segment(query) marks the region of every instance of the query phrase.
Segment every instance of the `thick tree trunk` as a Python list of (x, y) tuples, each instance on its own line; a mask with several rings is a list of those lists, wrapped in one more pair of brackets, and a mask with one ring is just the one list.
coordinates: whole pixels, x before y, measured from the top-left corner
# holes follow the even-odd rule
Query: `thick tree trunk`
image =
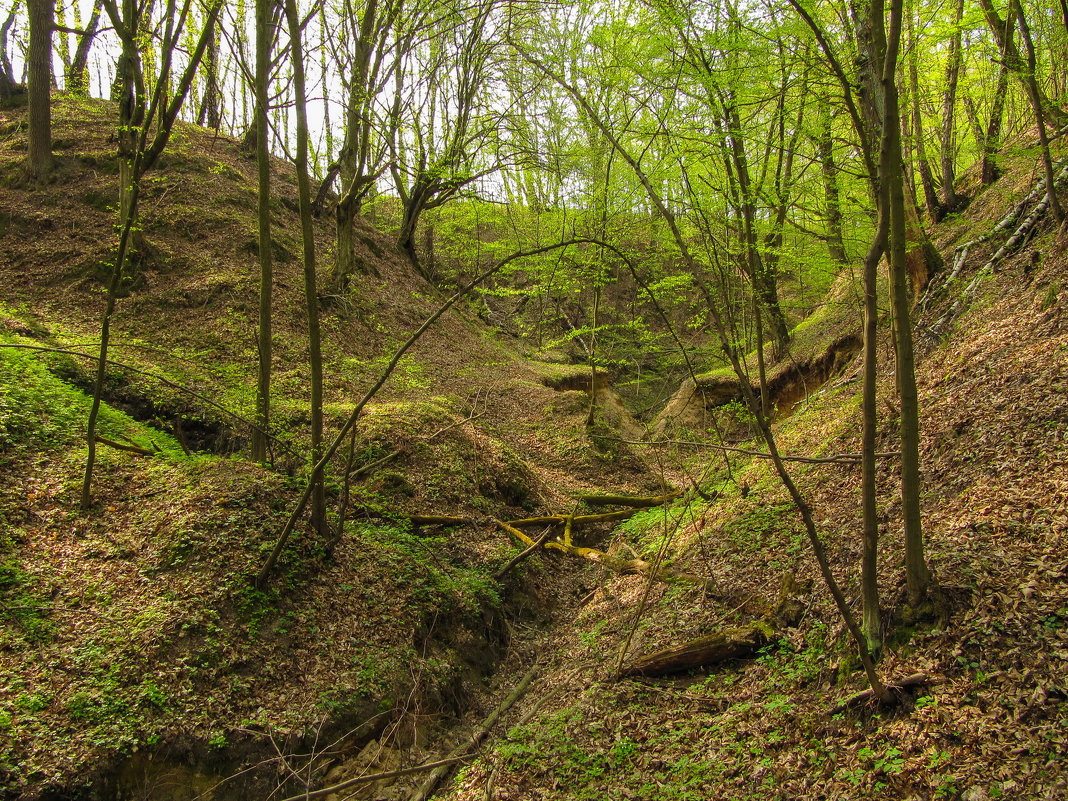
[(52, 0), (28, 0), (30, 39), (28, 59), (28, 109), (29, 125), (28, 138), (27, 173), (37, 180), (45, 178), (53, 168), (50, 97), (52, 82), (51, 58), (55, 6)]

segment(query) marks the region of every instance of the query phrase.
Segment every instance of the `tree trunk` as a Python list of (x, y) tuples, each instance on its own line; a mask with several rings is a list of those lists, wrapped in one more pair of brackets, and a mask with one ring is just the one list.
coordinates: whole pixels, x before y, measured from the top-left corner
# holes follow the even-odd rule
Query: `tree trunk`
[(1001, 142), (1001, 135), (1008, 84), (1008, 68), (1003, 62), (1000, 70), (989, 120), (983, 139), (982, 149), (983, 155), (981, 170), (981, 177), (984, 185), (989, 185), (995, 182), (1001, 176), (1001, 169), (998, 160)]
[(91, 15), (84, 32), (80, 37), (76, 50), (65, 78), (66, 91), (76, 97), (88, 97), (89, 89), (89, 77), (87, 67), (88, 58), (98, 30), (101, 9), (99, 0), (93, 6)]
[[(933, 222), (940, 222), (945, 213), (934, 180), (926, 149), (918, 80), (917, 49), (914, 36), (913, 38), (908, 67), (909, 83), (911, 99), (913, 142), (916, 153), (916, 163), (922, 187), (927, 213)], [(910, 15), (910, 31), (912, 27)]]
[(940, 149), (942, 196), (942, 208), (945, 213), (953, 213), (959, 210), (963, 204), (963, 198), (955, 191), (955, 129), (954, 122), (957, 92), (960, 72), (962, 49), (962, 35), (961, 24), (963, 16), (964, 0), (957, 0), (954, 16), (954, 30), (950, 41), (943, 98), (940, 138)]
[(842, 217), (837, 179), (837, 167), (834, 161), (830, 106), (825, 97), (820, 104), (820, 126), (817, 143), (818, 155), (820, 161), (825, 199), (827, 232), (826, 241), (830, 257), (839, 264), (845, 264), (847, 259), (843, 238)]
[(260, 278), (258, 345), (257, 422), (262, 431), (253, 433), (252, 454), (254, 460), (263, 461), (267, 458), (267, 439), (264, 433), (270, 430), (270, 392), (272, 365), (272, 304), (273, 262), (270, 211), (270, 167), (268, 145), (270, 134), (268, 120), (268, 90), (270, 59), (273, 37), (270, 0), (256, 0), (255, 130), (258, 173), (257, 217)]
[(1064, 219), (1064, 212), (1057, 197), (1054, 173), (1045, 122), (1045, 111), (1043, 107), (1041, 90), (1036, 77), (1037, 59), (1030, 29), (1019, 0), (1012, 0), (1027, 55), (1026, 71), (1023, 77), (1024, 83), (1033, 111), (1038, 132), (1041, 158), (1045, 177), (1047, 204), (1055, 221), (1060, 222)]
[(1001, 49), (1003, 62), (1017, 77), (1028, 95), (1034, 94), (1034, 103), (1041, 107), (1044, 118), (1058, 128), (1068, 125), (1068, 115), (1057, 105), (1048, 98), (1034, 79), (1033, 71), (1022, 58), (1013, 40), (1014, 24), (1012, 18), (1020, 10), (1017, 3), (1011, 2), (1005, 20), (1001, 19), (993, 5), (992, 0), (979, 0), (989, 27)]
[(295, 94), (296, 128), (296, 164), (303, 250), (303, 262), (310, 359), (311, 464), (313, 465), (311, 505), (311, 521), (316, 532), (321, 535), (326, 531), (324, 479), (323, 470), (319, 465), (322, 451), (323, 417), (322, 401), (323, 391), (323, 378), (316, 271), (316, 262), (308, 162), (309, 145), (308, 140), (307, 103), (301, 26), (295, 0), (285, 0), (285, 10), (289, 26)]
[(52, 80), (51, 62), (55, 4), (50, 0), (28, 0), (30, 39), (28, 58), (28, 110), (29, 124), (26, 169), (28, 174), (37, 180), (43, 180), (53, 168), (50, 97)]
[(218, 37), (213, 30), (212, 35), (207, 47), (206, 56), (204, 62), (204, 78), (205, 86), (197, 118), (198, 124), (214, 129), (219, 129), (221, 122), (219, 80), (218, 72), (219, 52)]
[(900, 403), (902, 467), (901, 492), (904, 526), (906, 580), (910, 604), (917, 607), (926, 597), (931, 579), (924, 555), (920, 508), (919, 429), (918, 397), (915, 377), (907, 246), (905, 197), (902, 170), (899, 102), (894, 72), (900, 34), (902, 0), (892, 0), (890, 23), (886, 38), (887, 56), (881, 79), (884, 107), (883, 146), (886, 154), (882, 164), (885, 174), (880, 177), (885, 184), (889, 202), (889, 254), (896, 354), (896, 376)]

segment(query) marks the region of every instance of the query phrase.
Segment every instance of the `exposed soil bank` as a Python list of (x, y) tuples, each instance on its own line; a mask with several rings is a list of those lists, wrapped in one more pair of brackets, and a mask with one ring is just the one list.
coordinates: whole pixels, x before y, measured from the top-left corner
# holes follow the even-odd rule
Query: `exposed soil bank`
[[(861, 349), (861, 336), (851, 333), (838, 338), (819, 355), (803, 361), (792, 360), (781, 363), (767, 378), (767, 392), (776, 416), (780, 418), (790, 414), (796, 405), (833, 377), (842, 373)], [(663, 435), (669, 423), (703, 431), (710, 426), (710, 416), (728, 404), (743, 403), (742, 385), (736, 377), (723, 375), (699, 375), (697, 382), (687, 378), (654, 421), (653, 428), (657, 436)], [(753, 383), (752, 388), (755, 395), (760, 396), (760, 383)]]

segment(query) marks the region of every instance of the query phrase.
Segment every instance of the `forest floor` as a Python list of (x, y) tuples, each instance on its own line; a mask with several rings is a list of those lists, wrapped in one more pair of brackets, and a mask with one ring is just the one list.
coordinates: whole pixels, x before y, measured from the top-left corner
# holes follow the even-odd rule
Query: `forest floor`
[[(0, 793), (13, 798), (135, 797), (189, 799), (252, 763), (254, 780), (220, 786), (215, 798), (252, 797), (441, 757), (534, 666), (536, 683), (440, 794), (450, 799), (1060, 798), (1068, 794), (1068, 550), (1068, 236), (1050, 226), (989, 276), (947, 324), (934, 328), (983, 260), (979, 248), (957, 283), (936, 291), (917, 324), (923, 429), (924, 517), (930, 563), (952, 606), (946, 622), (906, 625), (893, 618), (901, 600), (899, 475), (889, 459), (880, 467), (881, 583), (889, 636), (879, 669), (888, 680), (924, 671), (931, 685), (897, 710), (830, 715), (830, 706), (864, 686), (838, 619), (818, 580), (806, 596), (806, 615), (754, 658), (670, 679), (614, 679), (618, 665), (641, 653), (754, 619), (774, 599), (782, 575), (817, 579), (796, 515), (765, 460), (693, 449), (631, 449), (617, 441), (619, 412), (586, 431), (587, 394), (549, 388), (580, 369), (532, 362), (461, 307), (420, 343), (360, 422), (356, 466), (400, 452), (357, 485), (357, 522), (332, 555), (305, 531), (287, 548), (277, 580), (263, 592), (249, 585), (298, 489), (306, 376), (292, 173), (278, 163), (276, 342), (279, 447), (274, 471), (233, 456), (247, 441), (248, 429), (201, 398), (118, 368), (109, 382), (106, 435), (162, 451), (153, 459), (105, 449), (90, 512), (77, 511), (88, 359), (0, 348)], [(256, 292), (253, 164), (233, 141), (182, 125), (173, 150), (146, 190), (142, 262), (116, 319), (116, 359), (189, 388), (243, 418), (252, 417)], [(98, 337), (101, 271), (112, 251), (114, 176), (108, 105), (84, 102), (56, 108), (61, 181), (31, 190), (17, 180), (24, 139), (17, 112), (0, 113), (0, 340), (6, 344), (83, 350)], [(368, 271), (350, 297), (324, 297), (329, 419), (336, 426), (396, 345), (443, 300), (368, 226), (361, 237)], [(712, 590), (618, 575), (547, 551), (497, 583), (491, 574), (518, 551), (491, 519), (573, 511), (575, 494), (592, 490), (653, 494), (666, 484), (703, 491), (647, 511), (580, 542), (651, 559), (663, 546), (673, 566), (710, 578)], [(859, 451), (859, 385), (855, 362), (799, 403), (776, 427), (785, 453), (819, 457)], [(856, 598), (860, 539), (858, 466), (814, 463), (795, 467), (850, 598)], [(983, 194), (961, 218), (937, 233), (944, 252), (990, 227), (1034, 177), (1022, 169)], [(882, 348), (880, 451), (897, 450), (889, 343)], [(475, 524), (446, 530), (411, 530), (405, 514), (461, 514)], [(364, 798), (406, 798), (418, 778), (373, 788)], [(330, 229), (319, 225), (321, 252), (329, 255)]]

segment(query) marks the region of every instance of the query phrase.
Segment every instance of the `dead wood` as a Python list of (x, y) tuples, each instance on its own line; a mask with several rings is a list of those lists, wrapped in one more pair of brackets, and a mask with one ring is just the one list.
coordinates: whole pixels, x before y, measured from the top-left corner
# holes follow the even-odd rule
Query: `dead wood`
[(322, 797), (337, 793), (354, 786), (386, 779), (392, 779), (456, 764), (463, 761), (463, 757), (455, 757), (406, 768), (354, 777), (334, 785), (311, 791), (303, 792), (297, 795), (282, 799), (282, 801), (303, 801)]
[(778, 630), (798, 625), (806, 607), (801, 597), (811, 590), (811, 582), (799, 584), (790, 572), (782, 578), (778, 599), (764, 617), (747, 625), (730, 628), (673, 646), (640, 656), (619, 673), (620, 677), (665, 675), (713, 665), (729, 660), (749, 657), (774, 639)]
[(550, 527), (535, 541), (529, 546), (513, 558), (501, 568), (493, 574), (494, 579), (499, 580), (508, 572), (535, 552), (552, 536), (553, 528)]
[[(637, 558), (627, 558), (614, 555), (592, 548), (571, 545), (560, 541), (550, 541), (545, 543), (544, 548), (559, 551), (573, 557), (585, 559), (615, 572), (625, 575), (639, 574), (652, 576), (658, 580), (669, 583), (682, 582), (698, 584), (707, 591), (712, 591), (713, 585), (712, 580), (697, 575), (664, 567), (656, 568), (650, 562)], [(528, 546), (534, 545), (534, 541), (511, 523), (497, 521), (498, 526), (518, 540)], [(575, 517), (576, 522), (581, 518)]]
[(123, 444), (101, 436), (96, 434), (95, 440), (100, 443), (114, 449), (144, 457), (153, 457), (160, 453), (159, 449), (154, 450), (150, 450), (139, 446)]
[(620, 673), (620, 677), (641, 676), (655, 676), (681, 672), (700, 667), (706, 667), (729, 660), (751, 656), (770, 641), (774, 633), (770, 623), (759, 621), (749, 625), (728, 629), (674, 646), (641, 656)]
[(592, 506), (618, 505), (634, 508), (648, 508), (660, 506), (681, 496), (681, 491), (675, 490), (658, 496), (645, 496), (647, 497), (608, 494), (589, 494), (577, 496), (580, 500)]
[(403, 451), (399, 449), (395, 449), (380, 458), (352, 470), (348, 475), (349, 479), (355, 479), (367, 474), (376, 468), (388, 462), (401, 455)]
[(473, 522), (470, 518), (446, 515), (433, 515), (435, 514), (421, 515), (417, 514), (406, 516), (413, 526), (442, 526), (465, 525), (469, 524)]
[[(573, 527), (626, 520), (636, 514), (636, 508), (618, 511), (589, 515), (573, 516), (572, 521)], [(509, 525), (518, 528), (524, 528), (548, 525), (564, 525), (568, 519), (569, 515), (552, 515), (546, 516), (527, 518), (509, 521)]]
[[(896, 682), (887, 684), (887, 688), (890, 692), (892, 701), (896, 703), (900, 702), (903, 691), (907, 689), (926, 686), (937, 682), (925, 673), (916, 673)], [(830, 716), (850, 710), (854, 710), (867, 704), (876, 698), (875, 693), (870, 688), (851, 696), (838, 703), (827, 712)]]

